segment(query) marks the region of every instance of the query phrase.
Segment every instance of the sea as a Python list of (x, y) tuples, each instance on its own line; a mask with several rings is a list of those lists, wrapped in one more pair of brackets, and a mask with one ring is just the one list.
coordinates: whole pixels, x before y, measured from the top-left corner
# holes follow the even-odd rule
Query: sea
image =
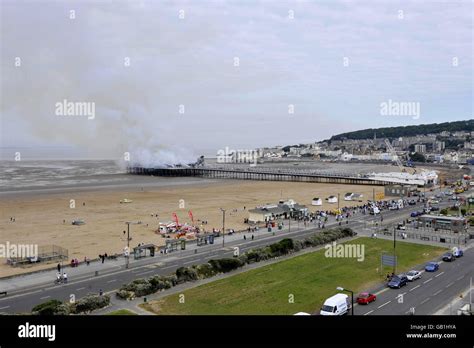
[(40, 188), (65, 187), (85, 185), (118, 184), (127, 179), (126, 170), (118, 165), (115, 161), (107, 160), (30, 160), (26, 161), (0, 161), (0, 192)]

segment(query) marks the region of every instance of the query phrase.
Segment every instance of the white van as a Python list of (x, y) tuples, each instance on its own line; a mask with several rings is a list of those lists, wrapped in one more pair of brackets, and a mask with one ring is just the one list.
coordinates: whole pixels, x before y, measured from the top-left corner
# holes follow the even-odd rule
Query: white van
[(350, 308), (350, 301), (349, 303), (348, 295), (339, 293), (327, 299), (324, 303), (320, 311), (320, 315), (343, 315), (347, 313)]

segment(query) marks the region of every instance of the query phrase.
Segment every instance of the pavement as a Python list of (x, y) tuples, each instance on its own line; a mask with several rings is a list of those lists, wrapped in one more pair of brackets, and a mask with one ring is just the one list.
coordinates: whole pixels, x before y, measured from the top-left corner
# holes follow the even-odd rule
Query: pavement
[[(246, 233), (247, 239), (243, 240), (242, 234), (225, 235), (225, 243), (222, 247), (222, 237), (215, 238), (215, 244), (202, 246), (198, 246), (194, 243), (188, 243), (185, 250), (174, 251), (168, 254), (158, 254), (153, 257), (144, 258), (136, 260), (130, 259), (129, 269), (125, 267), (125, 258), (119, 258), (115, 260), (106, 260), (104, 264), (98, 262), (91, 262), (89, 266), (81, 265), (76, 268), (65, 267), (69, 280), (67, 284), (55, 285), (56, 269), (37, 272), (25, 275), (0, 279), (0, 291), (7, 291), (9, 295), (0, 297), (0, 314), (29, 313), (34, 306), (50, 299), (56, 299), (68, 302), (72, 295), (78, 299), (90, 293), (112, 292), (127, 283), (135, 279), (157, 275), (165, 275), (173, 273), (178, 267), (204, 263), (213, 258), (232, 257), (235, 246), (239, 248), (241, 253), (253, 248), (264, 246), (275, 242), (287, 237), (301, 239), (320, 231), (314, 224), (302, 225), (292, 220), (290, 232), (287, 222), (281, 231), (275, 229), (273, 233), (261, 228), (258, 232)], [(374, 231), (368, 226), (375, 225), (375, 221), (381, 221), (379, 216), (358, 214), (349, 219), (349, 225), (342, 224), (353, 228), (359, 235), (368, 236)], [(406, 219), (409, 212), (421, 208), (419, 203), (417, 206), (409, 206), (401, 210), (387, 211), (383, 213), (384, 220), (382, 224), (387, 225)], [(467, 277), (472, 271), (472, 252), (466, 252), (464, 258), (457, 261), (447, 268), (457, 265), (464, 265), (461, 269), (454, 270), (459, 273), (457, 277)], [(447, 294), (451, 294), (451, 290), (436, 298), (441, 305), (447, 301)], [(377, 309), (380, 314), (384, 314), (391, 307), (390, 302)], [(339, 224), (331, 217), (325, 228), (335, 227)], [(394, 307), (392, 314), (403, 314), (401, 307)], [(380, 296), (382, 300), (392, 292), (383, 291)], [(416, 240), (404, 240), (424, 244), (433, 243)], [(438, 280), (459, 281), (446, 276)], [(471, 264), (466, 265), (464, 260), (471, 260)], [(458, 290), (458, 286), (450, 285), (454, 289)], [(388, 297), (385, 302), (394, 300)], [(445, 271), (445, 274), (456, 273)], [(265, 262), (258, 265), (264, 266)], [(438, 282), (433, 282), (430, 287)], [(251, 233), (255, 238), (251, 239)]]

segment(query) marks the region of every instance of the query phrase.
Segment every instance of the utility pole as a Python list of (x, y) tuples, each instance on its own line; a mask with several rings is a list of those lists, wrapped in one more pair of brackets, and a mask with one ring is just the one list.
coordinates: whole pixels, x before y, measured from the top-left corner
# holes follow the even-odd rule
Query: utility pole
[(130, 224), (138, 224), (138, 222), (130, 222), (128, 221), (124, 223), (127, 224), (127, 248), (126, 263), (126, 267), (128, 270), (129, 266), (130, 248), (129, 244), (130, 240)]
[(396, 256), (396, 228), (395, 226), (393, 231), (394, 239), (394, 246), (393, 244), (394, 248), (394, 268), (393, 272), (395, 275), (396, 271), (396, 265), (397, 261)]
[(222, 236), (223, 238), (222, 243), (223, 241), (222, 246), (223, 248), (225, 244), (225, 216), (226, 210), (222, 208), (221, 209), (221, 210), (223, 214), (223, 221)]

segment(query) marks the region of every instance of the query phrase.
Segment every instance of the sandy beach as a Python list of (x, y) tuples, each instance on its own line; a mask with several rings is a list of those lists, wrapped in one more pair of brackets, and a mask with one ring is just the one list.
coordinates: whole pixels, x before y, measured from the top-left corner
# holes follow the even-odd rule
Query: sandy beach
[[(202, 179), (180, 183), (173, 181), (157, 186), (118, 188), (111, 187), (74, 190), (35, 192), (24, 192), (0, 197), (0, 231), (2, 242), (25, 244), (37, 244), (41, 246), (54, 244), (68, 249), (70, 258), (82, 260), (86, 257), (93, 259), (104, 253), (112, 254), (121, 253), (127, 241), (123, 233), (126, 228), (125, 221), (142, 221), (142, 224), (131, 226), (132, 247), (140, 243), (165, 244), (165, 239), (155, 232), (158, 228), (158, 222), (171, 221), (173, 211), (178, 215), (180, 223), (192, 223), (187, 211), (192, 210), (195, 220), (207, 220), (208, 224), (203, 227), (208, 231), (222, 226), (222, 218), (221, 207), (227, 209), (226, 228), (238, 230), (245, 229), (244, 218), (248, 217), (247, 210), (266, 203), (275, 203), (282, 199), (292, 198), (299, 203), (307, 205), (313, 211), (320, 207), (311, 206), (312, 197), (323, 197), (323, 209), (334, 209), (337, 205), (324, 203), (324, 198), (338, 193), (355, 192), (363, 194), (363, 200), (372, 199), (373, 192), (383, 192), (383, 188), (378, 186), (363, 186), (284, 182), (259, 182), (226, 180), (215, 182)], [(10, 267), (3, 259), (0, 265), (0, 277), (23, 273), (51, 266), (46, 264), (24, 267)], [(70, 221), (81, 218), (85, 221), (85, 225), (73, 226)], [(123, 204), (119, 201), (125, 198), (130, 199), (132, 203)], [(70, 208), (70, 199), (75, 199), (75, 208)], [(180, 200), (184, 200), (184, 208), (180, 208)], [(341, 206), (352, 203), (341, 201)], [(15, 217), (15, 222), (10, 222), (10, 217)]]

